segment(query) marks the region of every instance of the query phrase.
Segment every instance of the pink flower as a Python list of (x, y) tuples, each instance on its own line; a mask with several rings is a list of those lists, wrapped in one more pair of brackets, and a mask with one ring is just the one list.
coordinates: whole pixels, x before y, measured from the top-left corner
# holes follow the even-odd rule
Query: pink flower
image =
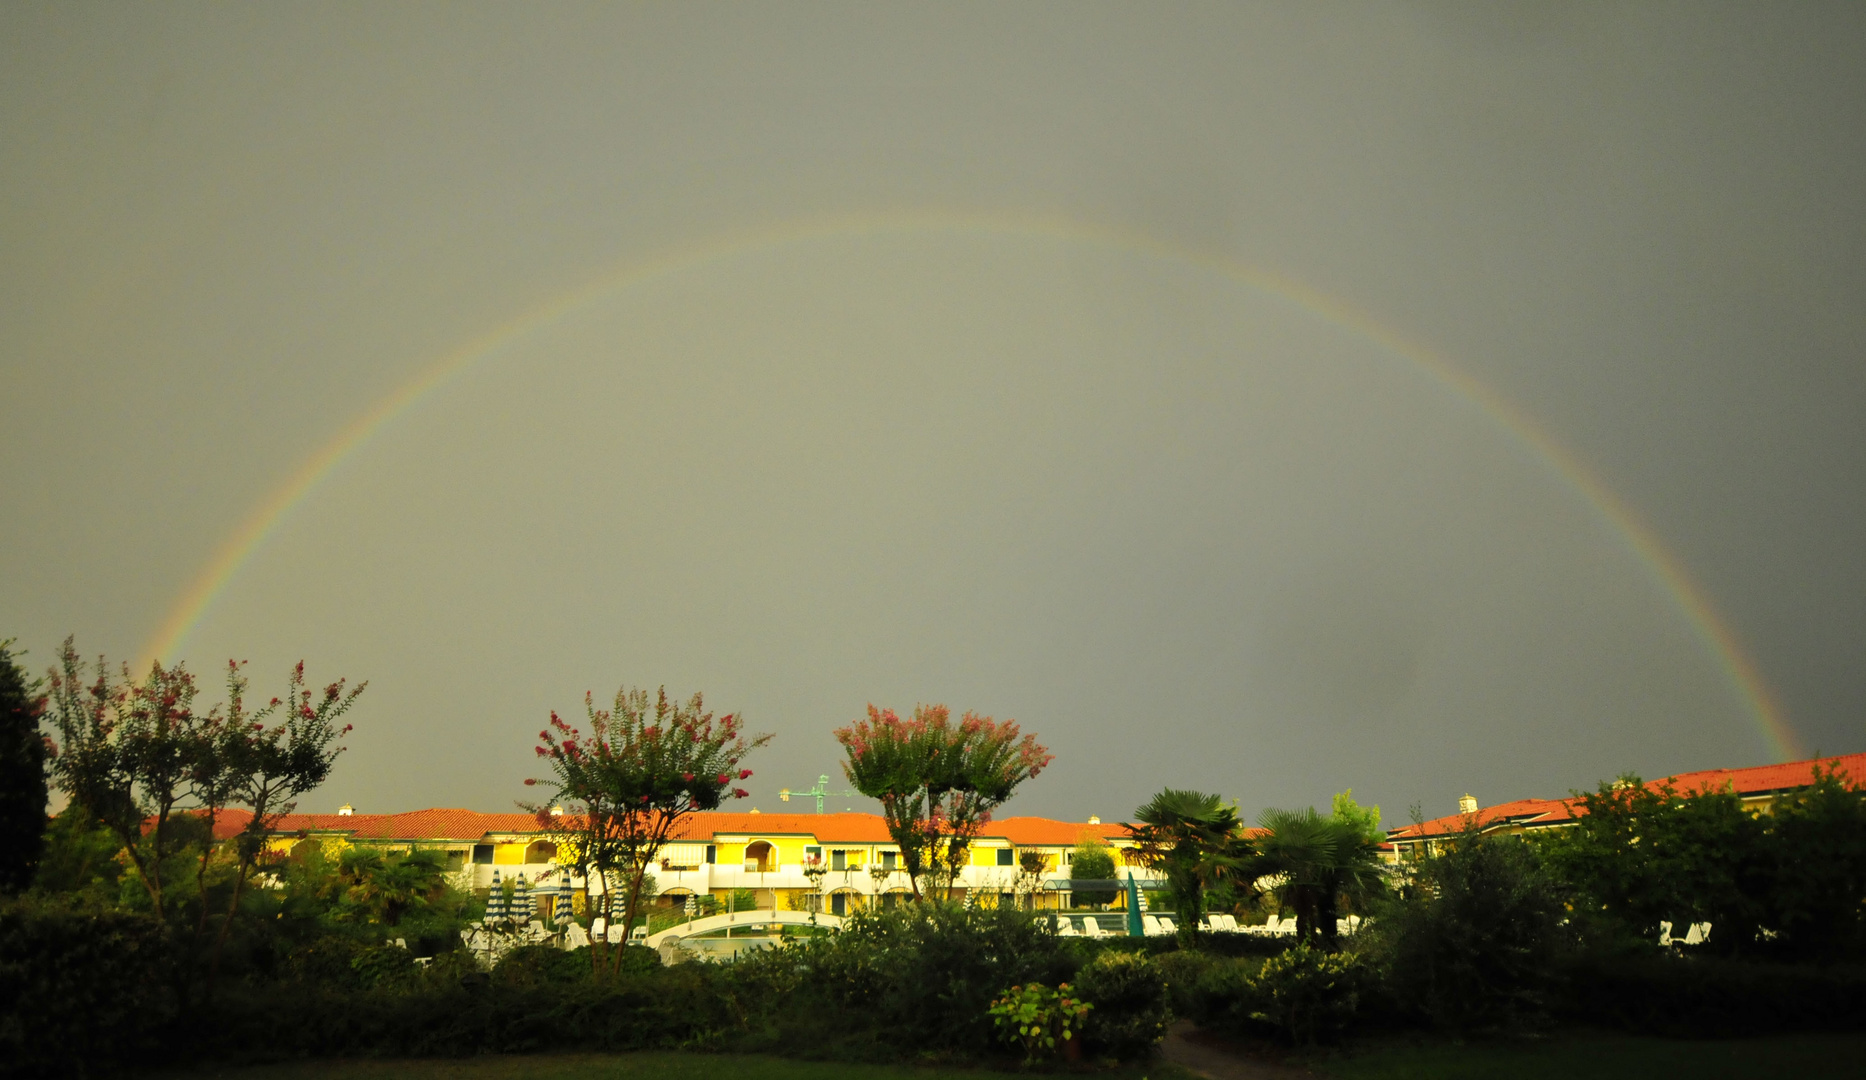
[(687, 782), (691, 783), (695, 779), (695, 775), (691, 772), (683, 773), (683, 779)]
[(721, 772), (717, 777), (717, 782), (722, 785), (730, 782), (731, 777), (726, 773)]
[(737, 777), (742, 780), (749, 778), (753, 775), (752, 771), (748, 769), (741, 769)]

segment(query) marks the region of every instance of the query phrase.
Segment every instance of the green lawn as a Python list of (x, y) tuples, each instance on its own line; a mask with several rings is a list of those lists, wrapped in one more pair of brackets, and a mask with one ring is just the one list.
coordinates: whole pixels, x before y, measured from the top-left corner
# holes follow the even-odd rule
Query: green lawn
[[(626, 1078), (652, 1078), (656, 1080), (871, 1080), (1006, 1080), (1017, 1075), (1026, 1080), (1032, 1075), (957, 1068), (913, 1067), (802, 1061), (762, 1056), (661, 1052), (622, 1054), (519, 1055), (437, 1060), (322, 1060), (233, 1068), (207, 1067), (169, 1075), (175, 1078), (226, 1080), (606, 1080)], [(1092, 1074), (1100, 1080), (1192, 1080), (1187, 1072), (1157, 1063), (1147, 1067)]]
[(1364, 1048), (1317, 1063), (1322, 1072), (1338, 1080), (1570, 1080), (1650, 1080), (1667, 1077), (1688, 1077), (1692, 1080), (1746, 1080), (1763, 1077), (1792, 1077), (1798, 1080), (1855, 1079), (1866, 1075), (1866, 1035), (1806, 1035), (1721, 1041), (1656, 1039), (1603, 1034), (1563, 1036), (1540, 1041), (1464, 1044), (1433, 1043)]

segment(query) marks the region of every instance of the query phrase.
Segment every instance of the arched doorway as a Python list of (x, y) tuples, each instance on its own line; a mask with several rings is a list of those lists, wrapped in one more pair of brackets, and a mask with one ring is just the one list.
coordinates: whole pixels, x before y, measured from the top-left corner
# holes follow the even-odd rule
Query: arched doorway
[(767, 873), (775, 868), (775, 853), (772, 845), (764, 841), (756, 841), (746, 846), (744, 860), (744, 868), (746, 872)]
[(541, 864), (555, 861), (557, 854), (557, 846), (554, 842), (545, 840), (533, 841), (525, 850), (525, 864)]

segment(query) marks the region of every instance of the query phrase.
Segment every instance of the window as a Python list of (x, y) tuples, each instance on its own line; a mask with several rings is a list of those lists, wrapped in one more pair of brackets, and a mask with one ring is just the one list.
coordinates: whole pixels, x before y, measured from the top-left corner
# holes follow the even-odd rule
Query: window
[(831, 854), (832, 861), (831, 866), (831, 870), (843, 871), (848, 869), (847, 854), (849, 853), (845, 850), (834, 850)]
[(806, 862), (812, 860), (820, 862), (822, 858), (823, 850), (820, 846), (812, 846), (804, 847), (804, 854)]
[(488, 865), (493, 863), (494, 844), (476, 844), (473, 849), (472, 859), (475, 864)]
[(892, 851), (883, 851), (881, 855), (882, 866), (884, 870), (893, 870), (897, 869), (898, 852)]
[(715, 864), (716, 860), (716, 845), (706, 845), (704, 855), (704, 862), (709, 865)]
[(445, 869), (450, 872), (456, 872), (462, 869), (466, 863), (469, 853), (466, 849), (448, 849), (445, 853)]
[(1014, 865), (1014, 851), (1009, 848), (997, 849), (997, 855), (996, 862), (998, 866), (1010, 866)]

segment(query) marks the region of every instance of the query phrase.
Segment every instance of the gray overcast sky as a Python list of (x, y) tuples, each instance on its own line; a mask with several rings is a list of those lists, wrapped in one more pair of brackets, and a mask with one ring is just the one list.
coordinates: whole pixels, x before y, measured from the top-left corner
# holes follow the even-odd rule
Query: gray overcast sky
[[(1530, 416), (1639, 514), (1723, 612), (1809, 750), (1866, 749), (1866, 10), (1856, 5), (1392, 5), (297, 5), (8, 5), (0, 11), (0, 338), (8, 421), (0, 458), (0, 625), (42, 666), (69, 632), (87, 652), (137, 656), (229, 535), (324, 446), (439, 360), (490, 334), (499, 344), (385, 424), (286, 514), (211, 605), (182, 652), (203, 673), (238, 655), (269, 688), (293, 660), (372, 683), (340, 771), (306, 808), (509, 807), (544, 716), (626, 683), (694, 690), (779, 736), (754, 762), (756, 806), (838, 767), (830, 730), (874, 703), (943, 702), (1024, 721), (1059, 757), (1011, 812), (1121, 817), (1162, 784), (1221, 790), (1246, 808), (1321, 802), (1347, 786), (1400, 822), (1408, 806), (1557, 794), (1614, 774), (1762, 763), (1774, 754), (1704, 637), (1621, 533), (1508, 427), (1419, 365), (1310, 307), (1213, 269), (1227, 259), (1302, 283), (1418, 343)], [(497, 331), (582, 289), (584, 300), (501, 338)]]

